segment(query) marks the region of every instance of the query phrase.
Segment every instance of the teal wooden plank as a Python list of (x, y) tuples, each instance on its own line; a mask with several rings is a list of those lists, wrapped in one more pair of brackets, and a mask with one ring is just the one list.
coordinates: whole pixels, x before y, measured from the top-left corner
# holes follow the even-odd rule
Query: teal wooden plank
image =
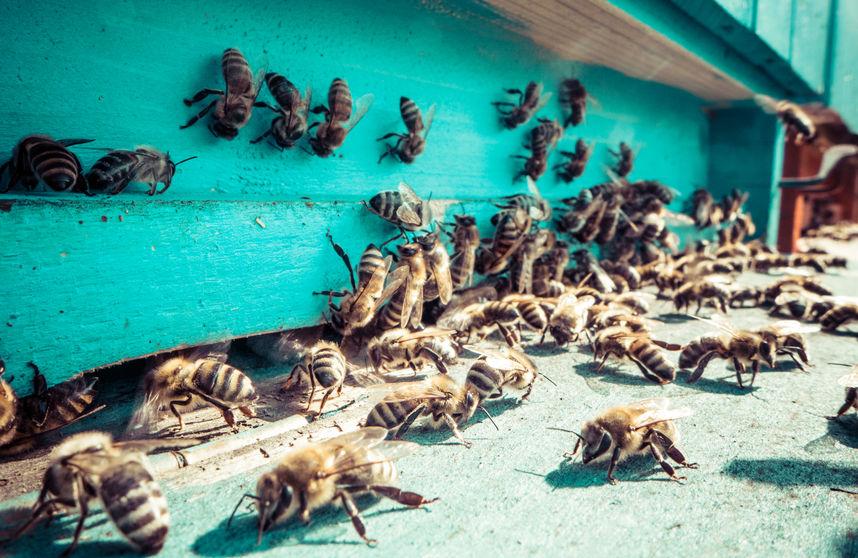
[[(7, 150), (24, 134), (40, 130), (59, 137), (94, 137), (100, 146), (123, 147), (150, 142), (179, 156), (196, 155), (200, 158), (180, 167), (171, 190), (153, 200), (138, 190), (114, 198), (2, 195), (0, 217), (0, 280), (7, 291), (0, 349), (20, 390), (26, 392), (26, 361), (36, 359), (53, 382), (79, 370), (178, 346), (318, 322), (324, 304), (309, 294), (313, 289), (347, 286), (345, 272), (323, 238), (327, 227), (355, 255), (370, 241), (388, 238), (392, 230), (361, 208), (359, 201), (404, 179), (425, 196), (486, 202), (524, 189), (510, 182), (526, 130), (502, 131), (490, 102), (500, 98), (500, 89), (540, 78), (553, 91), (561, 77), (578, 74), (599, 102), (564, 142), (570, 147), (579, 136), (597, 144), (587, 171), (571, 188), (546, 175), (539, 183), (547, 197), (560, 198), (605, 179), (602, 166), (612, 161), (606, 150), (625, 139), (639, 152), (633, 177), (657, 178), (686, 193), (706, 180), (708, 125), (700, 99), (668, 87), (561, 60), (497, 26), (469, 4), (291, 2), (274, 1), (234, 4), (224, 0), (134, 3), (97, 0), (83, 7), (52, 0), (30, 6), (2, 4), (0, 16), (17, 24), (8, 28), (7, 64), (0, 66), (0, 147)], [(340, 156), (321, 161), (299, 150), (284, 153), (248, 142), (266, 127), (270, 117), (259, 112), (233, 143), (214, 139), (203, 126), (181, 131), (177, 127), (192, 113), (180, 101), (201, 87), (219, 85), (218, 55), (227, 45), (241, 48), (256, 67), (266, 63), (303, 86), (309, 82), (320, 99), (333, 76), (347, 77), (355, 93), (374, 92), (376, 104), (347, 140)], [(402, 127), (398, 114), (398, 96), (409, 95), (422, 105), (439, 104), (427, 151), (413, 166), (376, 162), (381, 149), (374, 138)], [(87, 165), (101, 153), (77, 149)], [(560, 109), (553, 102), (542, 114), (557, 118)], [(55, 33), (56, 20), (76, 33)], [(182, 26), (164, 25), (163, 13)]]
[(771, 209), (778, 206), (779, 194), (776, 184), (779, 177), (783, 137), (776, 119), (755, 107), (740, 107), (711, 111), (710, 116), (710, 158), (708, 180), (709, 189), (716, 198), (735, 188), (749, 192), (750, 197), (746, 206), (755, 222), (759, 234), (767, 236), (767, 240), (772, 240), (771, 235), (776, 233), (776, 216)]
[(752, 27), (753, 17), (754, 19), (753, 0), (714, 0), (735, 18), (738, 22), (747, 27)]
[(792, 0), (757, 0), (755, 24), (755, 31), (783, 60), (789, 60), (790, 54), (790, 44), (792, 24)]
[(834, 27), (832, 41), (832, 52), (829, 58), (829, 81), (827, 91), (829, 105), (836, 109), (853, 129), (858, 129), (858, 70), (858, 6), (858, 2), (850, 1), (835, 1), (836, 13), (832, 20)]
[(794, 68), (817, 93), (824, 93), (829, 20), (831, 0), (795, 0), (793, 28), (791, 47), (791, 63)]

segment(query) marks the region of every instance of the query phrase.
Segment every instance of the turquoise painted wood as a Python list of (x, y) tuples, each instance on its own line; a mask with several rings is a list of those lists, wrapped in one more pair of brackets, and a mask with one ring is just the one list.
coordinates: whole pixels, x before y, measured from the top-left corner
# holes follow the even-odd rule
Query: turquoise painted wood
[(825, 88), (825, 72), (827, 56), (830, 10), (831, 0), (794, 0), (794, 14), (793, 31), (791, 39), (791, 55), (790, 62), (795, 69), (813, 89), (815, 93), (822, 94)]
[(858, 47), (858, 2), (847, 0), (835, 0), (834, 7), (835, 15), (832, 19), (834, 25), (829, 70), (829, 82), (827, 87), (828, 101), (842, 116), (853, 129), (858, 129)]
[[(22, 135), (38, 131), (58, 137), (91, 137), (102, 147), (129, 148), (139, 143), (153, 144), (180, 157), (199, 156), (180, 168), (170, 192), (151, 199), (139, 188), (114, 198), (8, 194), (0, 197), (0, 280), (7, 292), (0, 329), (0, 352), (21, 393), (27, 392), (26, 360), (35, 360), (53, 382), (79, 370), (180, 346), (319, 322), (325, 301), (309, 294), (315, 290), (348, 285), (344, 267), (323, 239), (327, 228), (356, 257), (368, 241), (387, 238), (394, 231), (362, 208), (360, 201), (405, 179), (423, 196), (471, 201), (464, 209), (486, 212), (489, 200), (523, 190), (510, 181), (526, 130), (501, 131), (490, 101), (502, 99), (501, 87), (524, 86), (529, 79), (544, 80), (550, 89), (571, 72), (581, 77), (599, 103), (563, 143), (569, 147), (580, 135), (597, 145), (587, 173), (570, 188), (547, 176), (539, 182), (547, 197), (564, 197), (604, 179), (602, 166), (610, 161), (606, 149), (625, 139), (638, 153), (634, 177), (659, 179), (685, 193), (707, 180), (709, 128), (700, 99), (674, 89), (561, 60), (492, 24), (483, 9), (470, 4), (395, 2), (245, 2), (187, 0), (142, 2), (96, 0), (85, 6), (52, 0), (34, 5), (0, 5), (0, 18), (18, 23), (6, 29), (6, 63), (0, 67), (0, 149), (9, 150)], [(182, 132), (178, 128), (192, 113), (180, 100), (203, 87), (220, 86), (218, 58), (225, 47), (240, 47), (254, 66), (283, 72), (300, 86), (311, 85), (319, 100), (334, 76), (347, 78), (355, 94), (375, 93), (375, 105), (348, 138), (340, 156), (321, 161), (297, 149), (286, 153), (248, 142), (266, 128), (270, 117), (259, 110), (234, 142), (214, 139), (202, 124)], [(376, 164), (382, 148), (374, 138), (402, 127), (397, 108), (400, 95), (412, 96), (423, 108), (434, 102), (439, 106), (425, 155), (410, 167), (388, 161)], [(81, 148), (76, 150), (88, 165), (101, 154)], [(559, 116), (558, 107), (552, 103), (542, 115)], [(76, 32), (56, 33), (57, 20)]]
[(781, 155), (783, 150), (781, 127), (776, 119), (754, 107), (737, 107), (710, 112), (710, 152), (708, 182), (710, 191), (717, 198), (735, 188), (749, 192), (750, 198), (746, 208), (751, 214), (757, 227), (758, 234), (767, 236), (769, 242), (776, 240), (776, 214), (773, 214), (772, 207), (777, 207), (778, 200), (777, 179), (780, 175)]
[(762, 39), (784, 60), (789, 60), (793, 13), (792, 0), (756, 0), (755, 32)]
[(749, 28), (753, 28), (754, 10), (754, 0), (714, 0), (729, 13), (741, 24)]

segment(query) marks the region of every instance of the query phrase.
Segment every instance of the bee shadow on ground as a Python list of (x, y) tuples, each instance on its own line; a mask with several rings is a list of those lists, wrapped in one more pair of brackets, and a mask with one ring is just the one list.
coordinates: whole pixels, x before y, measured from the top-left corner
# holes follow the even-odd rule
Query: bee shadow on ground
[(858, 531), (849, 530), (834, 541), (835, 555), (844, 558), (853, 558), (858, 557)]
[(692, 322), (696, 319), (690, 315), (685, 313), (673, 312), (667, 312), (669, 313), (659, 314), (654, 318), (657, 320), (663, 322), (667, 324), (679, 324), (683, 323)]
[(714, 379), (703, 376), (693, 383), (688, 383), (687, 379), (690, 375), (689, 371), (679, 370), (677, 376), (676, 383), (687, 388), (703, 392), (724, 395), (736, 395), (738, 396), (749, 395), (755, 392), (758, 388), (756, 384), (751, 387), (747, 387), (750, 380), (749, 375), (743, 375), (743, 379), (746, 387), (740, 387), (735, 380), (735, 374), (731, 374), (718, 379)]
[[(78, 518), (77, 513), (60, 516), (55, 516), (52, 521), (42, 520), (14, 541), (2, 541), (0, 547), (10, 555), (31, 556), (58, 556), (70, 546)], [(123, 540), (86, 540), (94, 535), (94, 530), (107, 526), (114, 531), (107, 536), (122, 538), (111, 524), (109, 518), (100, 510), (95, 510), (87, 518), (76, 553), (81, 555), (100, 556), (137, 555), (133, 548)], [(0, 541), (10, 536), (30, 518), (31, 508), (16, 507), (0, 511), (0, 523), (5, 527), (0, 532)]]
[[(329, 506), (313, 512), (310, 525), (305, 525), (295, 518), (274, 527), (264, 534), (261, 543), (257, 546), (257, 515), (255, 509), (240, 508), (229, 527), (227, 517), (208, 532), (200, 536), (192, 545), (193, 552), (198, 555), (216, 557), (237, 556), (266, 551), (274, 548), (325, 545), (365, 545), (354, 530), (348, 516), (340, 506)], [(368, 531), (367, 536), (372, 537), (372, 517), (384, 514), (406, 510), (418, 512), (406, 507), (396, 507), (389, 509), (372, 510), (373, 506), (382, 500), (372, 495), (363, 495), (356, 498), (356, 502)], [(324, 535), (318, 530), (325, 530)]]
[[(433, 429), (421, 416), (416, 424), (409, 429), (404, 438), (424, 446), (442, 445), (461, 446), (460, 442), (455, 439), (451, 430), (444, 425), (437, 429)], [(478, 409), (475, 415), (465, 426), (460, 428), (465, 439), (477, 443), (491, 437), (493, 433), (497, 433), (487, 415)], [(487, 401), (485, 407), (492, 417), (502, 434), (504, 429), (504, 422), (496, 420), (504, 413), (521, 405), (527, 405), (527, 401), (520, 403), (520, 399), (513, 394), (500, 399)], [(490, 435), (484, 436), (479, 436), (487, 431)]]
[(777, 458), (773, 459), (734, 459), (724, 467), (723, 472), (733, 477), (783, 487), (820, 485), (825, 486), (854, 486), (858, 477), (858, 468), (845, 466), (833, 465), (825, 461)]
[(851, 414), (842, 416), (835, 420), (829, 420), (827, 425), (828, 435), (841, 444), (850, 448), (858, 449), (858, 415), (854, 414)]
[[(579, 458), (574, 463), (565, 458), (555, 470), (548, 473), (545, 477), (545, 482), (556, 489), (569, 488), (583, 488), (602, 485), (610, 486), (607, 477), (607, 462), (601, 463), (584, 465)], [(652, 458), (648, 456), (633, 456), (621, 463), (615, 471), (614, 476), (621, 482), (667, 481), (672, 482), (666, 475), (662, 478), (655, 476), (661, 469), (655, 470)]]
[[(576, 373), (587, 381), (598, 380), (602, 382), (619, 385), (636, 386), (652, 386), (657, 384), (649, 381), (642, 377), (638, 370), (638, 375), (627, 374), (621, 364), (606, 364), (601, 371), (597, 371), (598, 363), (588, 359), (588, 361), (576, 363), (572, 366)], [(636, 365), (628, 363), (632, 366)]]

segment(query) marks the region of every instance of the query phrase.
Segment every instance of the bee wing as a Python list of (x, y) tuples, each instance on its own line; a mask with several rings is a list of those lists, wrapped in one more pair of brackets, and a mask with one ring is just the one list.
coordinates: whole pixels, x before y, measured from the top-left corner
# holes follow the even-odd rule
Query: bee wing
[(381, 296), (379, 299), (379, 304), (381, 304), (393, 295), (405, 282), (409, 274), (407, 266), (400, 266), (396, 268), (388, 276), (390, 280), (388, 284), (383, 291)]
[(184, 448), (200, 444), (203, 440), (191, 438), (168, 438), (164, 439), (143, 439), (125, 440), (117, 442), (114, 445), (119, 448), (146, 453), (151, 453), (159, 449), (176, 448)]
[(301, 109), (301, 111), (305, 120), (308, 118), (312, 100), (312, 89), (310, 85), (307, 85), (305, 92)]
[(694, 225), (695, 222), (693, 218), (685, 214), (681, 214), (666, 210), (664, 215), (668, 223), (674, 225)]
[(787, 335), (795, 333), (816, 333), (821, 331), (821, 326), (814, 324), (804, 324), (795, 320), (781, 320), (770, 325), (779, 330), (783, 335)]
[(131, 418), (125, 430), (125, 435), (131, 437), (135, 437), (147, 434), (151, 432), (156, 423), (160, 404), (159, 398), (154, 394), (148, 394), (138, 406)]
[(844, 387), (849, 388), (853, 388), (858, 387), (858, 365), (855, 365), (849, 374), (845, 375), (838, 379), (838, 384)]
[(540, 97), (534, 108), (533, 114), (535, 114), (539, 111), (546, 106), (553, 96), (552, 91), (547, 93), (543, 93)]
[[(340, 449), (332, 465), (319, 473), (322, 478), (382, 463), (394, 461), (414, 452), (418, 445), (412, 442), (398, 441), (378, 441), (370, 444), (362, 441), (361, 443), (349, 445)], [(368, 454), (362, 450), (372, 448), (374, 454)], [(387, 431), (381, 428), (386, 435)], [(377, 457), (380, 452), (381, 458)]]
[(424, 329), (411, 332), (402, 336), (393, 342), (396, 343), (402, 343), (416, 339), (436, 337), (450, 337), (456, 334), (456, 330), (452, 329), (437, 327), (429, 327)]
[(365, 115), (371, 106), (374, 100), (374, 94), (369, 93), (362, 96), (355, 101), (354, 108), (348, 121), (343, 126), (348, 133)]
[(409, 185), (402, 181), (398, 184), (397, 189), (403, 200), (408, 204), (414, 206), (420, 205), (424, 202)]
[(705, 319), (695, 315), (691, 315), (691, 316), (701, 321), (708, 323), (719, 330), (730, 335), (734, 335), (738, 330), (731, 322), (721, 315), (717, 314)]
[(367, 391), (370, 395), (371, 401), (398, 402), (407, 401), (422, 400), (426, 401), (430, 400), (445, 399), (451, 395), (438, 388), (432, 382), (430, 378), (424, 380), (409, 382), (393, 382), (380, 386), (370, 386)]
[(693, 415), (693, 411), (689, 408), (678, 408), (676, 409), (665, 409), (646, 411), (637, 417), (630, 426), (630, 430), (636, 430), (648, 427), (661, 422), (676, 420)]
[(436, 109), (436, 104), (432, 104), (427, 111), (423, 114), (423, 129), (421, 135), (424, 140), (425, 141), (431, 127)]
[(540, 192), (536, 183), (530, 176), (527, 176), (526, 181), (529, 192), (539, 200), (544, 199)]
[(414, 207), (404, 203), (398, 207), (396, 211), (396, 218), (404, 224), (419, 227), (423, 225), (423, 220)]
[(779, 102), (773, 98), (769, 96), (761, 94), (755, 94), (754, 97), (754, 101), (766, 112), (771, 114), (775, 114), (779, 112)]

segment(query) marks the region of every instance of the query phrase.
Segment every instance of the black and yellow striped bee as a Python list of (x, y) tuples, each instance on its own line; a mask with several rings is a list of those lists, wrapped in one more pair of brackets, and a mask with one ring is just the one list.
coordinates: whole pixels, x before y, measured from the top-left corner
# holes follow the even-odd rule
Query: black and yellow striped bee
[(302, 360), (295, 366), (284, 384), (282, 389), (287, 390), (306, 381), (310, 384), (311, 389), (307, 404), (307, 411), (309, 411), (317, 388), (323, 390), (324, 394), (320, 404), (318, 414), (321, 415), (326, 402), (332, 394), (340, 395), (348, 369), (348, 364), (345, 357), (339, 347), (334, 342), (320, 341), (307, 350)]
[[(134, 151), (126, 150), (116, 150), (112, 151), (97, 161), (91, 168), (87, 176), (89, 186), (96, 191), (102, 191), (107, 190), (107, 194), (114, 195), (120, 193), (132, 182), (146, 183), (149, 187), (148, 195), (162, 194), (169, 189), (177, 166), (196, 157), (190, 157), (174, 163), (170, 158), (169, 153), (165, 153), (148, 146), (138, 146)], [(164, 183), (162, 190), (157, 190), (157, 183)]]
[(411, 187), (401, 181), (396, 191), (388, 190), (380, 192), (364, 203), (368, 210), (401, 229), (409, 231), (415, 231), (426, 228), (433, 219), (432, 207), (429, 201), (425, 201), (418, 196)]
[(394, 137), (398, 138), (394, 145), (387, 144), (386, 149), (379, 159), (379, 163), (389, 155), (404, 163), (409, 164), (425, 151), (426, 139), (433, 121), (436, 105), (431, 105), (424, 116), (414, 101), (405, 97), (400, 97), (400, 111), (402, 119), (408, 129), (406, 134), (389, 133), (381, 137), (376, 141), (382, 141)]
[(318, 126), (315, 136), (310, 138), (310, 145), (316, 155), (323, 157), (328, 157), (338, 148), (342, 146), (348, 134), (364, 116), (372, 104), (375, 97), (371, 94), (365, 94), (353, 103), (352, 95), (348, 85), (344, 79), (335, 78), (330, 85), (327, 96), (328, 106), (320, 105), (312, 109), (313, 114), (325, 114), (325, 120), (321, 122), (315, 122), (309, 126), (308, 131)]
[(255, 144), (272, 135), (277, 146), (282, 150), (293, 147), (305, 134), (308, 128), (308, 117), (312, 91), (308, 85), (303, 97), (298, 89), (293, 83), (283, 76), (273, 72), (265, 74), (265, 79), (270, 93), (277, 103), (277, 107), (264, 102), (256, 102), (253, 106), (273, 110), (278, 116), (272, 120), (269, 130), (250, 142)]
[(43, 183), (53, 191), (69, 191), (80, 192), (90, 195), (89, 187), (80, 161), (67, 147), (95, 141), (88, 139), (73, 139), (55, 140), (45, 135), (32, 135), (24, 138), (14, 148), (11, 159), (0, 165), (0, 179), (8, 168), (10, 175), (9, 180), (0, 192), (6, 192), (22, 181), (28, 190), (33, 190), (39, 183)]

